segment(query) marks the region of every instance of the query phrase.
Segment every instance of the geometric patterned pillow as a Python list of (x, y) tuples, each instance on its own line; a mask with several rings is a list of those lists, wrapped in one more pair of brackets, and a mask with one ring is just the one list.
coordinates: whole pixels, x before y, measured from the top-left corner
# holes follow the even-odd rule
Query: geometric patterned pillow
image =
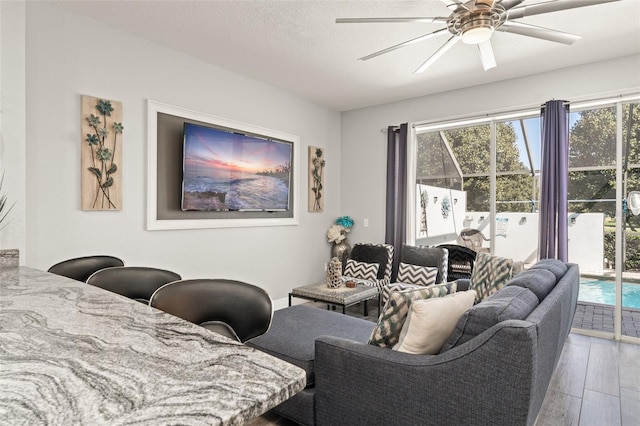
[(421, 286), (414, 284), (410, 284), (398, 282), (394, 282), (383, 287), (382, 292), (382, 299), (381, 303), (383, 307), (386, 303), (391, 293), (395, 291), (417, 290), (426, 286)]
[(379, 268), (379, 264), (375, 263), (371, 263), (359, 262), (352, 259), (348, 259), (346, 265), (343, 275), (346, 276), (366, 280), (376, 280)]
[(496, 256), (483, 252), (478, 252), (470, 280), (470, 285), (469, 290), (476, 290), (476, 302), (481, 302), (496, 292), (501, 288), (510, 280), (512, 270), (513, 260), (509, 258), (504, 258)]
[(400, 262), (397, 277), (397, 282), (427, 286), (435, 283), (438, 271), (438, 267), (428, 267), (409, 264)]
[(455, 293), (457, 286), (455, 282), (401, 291), (393, 291), (390, 295), (379, 317), (377, 324), (372, 333), (368, 343), (372, 345), (391, 348), (398, 342), (401, 331), (408, 314), (410, 307), (412, 301), (444, 296), (448, 294)]

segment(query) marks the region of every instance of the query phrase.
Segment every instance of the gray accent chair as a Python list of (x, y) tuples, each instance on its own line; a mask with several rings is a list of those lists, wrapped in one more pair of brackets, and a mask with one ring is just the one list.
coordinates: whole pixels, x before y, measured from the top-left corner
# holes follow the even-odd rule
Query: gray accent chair
[(48, 270), (48, 272), (63, 276), (84, 282), (96, 271), (109, 267), (120, 266), (124, 266), (124, 262), (117, 257), (105, 255), (94, 255), (69, 259), (58, 263), (52, 266)]

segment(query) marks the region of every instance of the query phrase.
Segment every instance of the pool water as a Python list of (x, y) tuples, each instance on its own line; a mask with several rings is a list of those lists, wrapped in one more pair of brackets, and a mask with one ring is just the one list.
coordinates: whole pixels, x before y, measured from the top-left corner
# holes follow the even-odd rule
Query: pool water
[[(581, 278), (579, 293), (578, 298), (579, 301), (604, 304), (615, 305), (615, 282), (585, 278)], [(622, 305), (623, 307), (640, 309), (640, 284), (636, 283), (627, 283), (623, 282), (622, 287)]]

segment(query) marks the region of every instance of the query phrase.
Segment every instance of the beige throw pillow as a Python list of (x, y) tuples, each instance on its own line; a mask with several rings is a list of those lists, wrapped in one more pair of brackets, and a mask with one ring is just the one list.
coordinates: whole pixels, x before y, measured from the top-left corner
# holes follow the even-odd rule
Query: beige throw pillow
[(397, 344), (393, 346), (393, 350), (416, 354), (437, 354), (454, 330), (459, 319), (466, 311), (472, 307), (475, 299), (476, 291), (469, 290), (442, 297), (412, 301), (407, 319), (404, 324)]

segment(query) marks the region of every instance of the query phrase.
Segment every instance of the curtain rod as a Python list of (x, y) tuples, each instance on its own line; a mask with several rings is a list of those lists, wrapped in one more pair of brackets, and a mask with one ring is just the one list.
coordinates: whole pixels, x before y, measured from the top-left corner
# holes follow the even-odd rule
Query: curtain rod
[[(563, 104), (564, 106), (568, 106), (572, 103), (569, 101), (564, 101)], [(540, 106), (544, 108), (546, 105), (546, 101), (545, 103), (540, 105)], [(552, 101), (555, 101), (555, 99), (552, 99)]]
[[(522, 115), (532, 114), (533, 115), (539, 113), (539, 108), (534, 105), (511, 110), (498, 110), (487, 113), (474, 116), (465, 116), (451, 117), (443, 119), (415, 122), (411, 124), (413, 128), (427, 127), (437, 127), (443, 123), (448, 124), (455, 124), (468, 121), (475, 122), (479, 122), (495, 118), (502, 119), (516, 117)], [(571, 105), (574, 110), (577, 109), (587, 108), (604, 104), (619, 102), (636, 101), (640, 101), (640, 92), (634, 92), (632, 93), (620, 94), (608, 97), (589, 100), (585, 101), (581, 100), (572, 102)], [(386, 133), (386, 128), (382, 130)], [(542, 108), (544, 105), (540, 105)]]

